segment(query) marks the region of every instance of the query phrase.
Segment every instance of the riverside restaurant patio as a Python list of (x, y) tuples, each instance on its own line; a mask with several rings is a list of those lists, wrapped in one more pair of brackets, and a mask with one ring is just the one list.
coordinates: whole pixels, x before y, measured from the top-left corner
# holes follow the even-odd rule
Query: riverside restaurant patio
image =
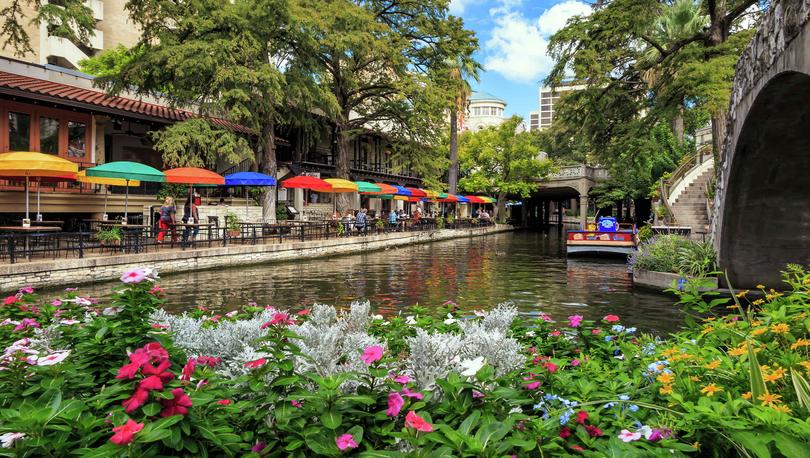
[[(223, 176), (201, 168), (178, 168), (161, 171), (143, 164), (124, 161), (112, 162), (78, 171), (78, 164), (51, 155), (32, 152), (0, 153), (0, 178), (25, 183), (25, 216), (18, 224), (0, 226), (0, 262), (6, 263), (75, 257), (81, 258), (114, 254), (196, 249), (233, 244), (262, 244), (361, 236), (393, 232), (429, 231), (440, 229), (463, 229), (494, 224), (485, 212), (481, 218), (455, 218), (455, 209), (447, 217), (392, 211), (387, 215), (353, 211), (328, 215), (274, 222), (241, 220), (238, 206), (233, 206), (223, 220), (216, 216), (195, 219), (195, 186), (214, 187), (218, 186), (271, 188), (278, 185), (276, 178), (254, 172), (241, 172)], [(282, 181), (279, 186), (290, 189), (296, 188), (321, 193), (355, 193), (372, 198), (399, 200), (411, 203), (436, 203), (442, 206), (441, 215), (445, 214), (444, 204), (493, 204), (496, 200), (485, 196), (462, 196), (394, 185), (300, 175)], [(65, 221), (44, 219), (39, 210), (40, 183), (77, 182), (102, 186), (105, 190), (105, 211), (100, 219), (85, 219), (65, 230)], [(170, 225), (162, 226), (155, 222), (133, 221), (128, 216), (129, 188), (139, 186), (144, 182), (188, 185), (188, 197), (185, 208), (175, 207)], [(126, 191), (124, 216), (109, 220), (106, 211), (107, 186), (122, 186)], [(32, 183), (36, 183), (36, 209), (32, 219), (30, 189)], [(250, 204), (246, 197), (245, 216)]]

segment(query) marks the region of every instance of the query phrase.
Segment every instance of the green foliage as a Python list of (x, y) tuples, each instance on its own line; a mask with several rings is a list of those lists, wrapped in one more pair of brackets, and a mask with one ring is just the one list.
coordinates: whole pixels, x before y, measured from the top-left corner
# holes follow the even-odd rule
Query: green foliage
[(232, 212), (228, 212), (225, 216), (225, 226), (228, 231), (239, 231), (240, 229), (239, 223), (240, 221), (237, 214)]
[(287, 220), (289, 215), (288, 215), (286, 207), (280, 206), (276, 208), (276, 220), (279, 221), (285, 221)]
[(209, 168), (217, 164), (217, 160), (223, 160), (229, 164), (235, 164), (247, 159), (253, 159), (253, 153), (246, 139), (230, 130), (216, 126), (207, 120), (200, 118), (194, 118), (175, 123), (159, 131), (152, 131), (151, 135), (155, 148), (162, 152), (163, 162), (169, 167), (192, 167)]
[(645, 225), (638, 230), (637, 236), (639, 241), (643, 243), (647, 242), (653, 237), (653, 233), (651, 225)]
[(161, 185), (158, 191), (156, 196), (159, 201), (163, 201), (167, 197), (171, 197), (177, 202), (182, 202), (188, 195), (188, 186), (184, 184), (161, 183)]
[(712, 244), (708, 242), (697, 242), (678, 235), (659, 235), (651, 237), (639, 244), (638, 252), (633, 254), (629, 260), (631, 266), (635, 269), (641, 269), (662, 272), (678, 273), (691, 277), (698, 277), (706, 275), (717, 270), (716, 255)]
[[(30, 25), (44, 24), (50, 35), (65, 38), (75, 43), (87, 44), (96, 27), (96, 23), (91, 9), (81, 0), (62, 0), (46, 3), (39, 0), (17, 0), (4, 3), (4, 7), (0, 8), (0, 34), (3, 38), (2, 48), (12, 50), (14, 54), (21, 57), (35, 52), (30, 43), (30, 37), (25, 29)], [(34, 14), (30, 18), (26, 16), (24, 10), (32, 8)]]
[(117, 227), (109, 227), (111, 228), (98, 230), (94, 235), (97, 240), (103, 244), (115, 244), (119, 243), (122, 239), (122, 235), (120, 229)]
[(459, 185), (460, 189), (472, 193), (497, 193), (501, 202), (506, 195), (528, 197), (538, 186), (537, 181), (548, 175), (552, 169), (551, 161), (539, 159), (538, 137), (532, 132), (515, 132), (522, 119), (516, 115), (500, 125), (486, 128), (475, 132), (471, 131), (464, 132), (460, 137), (459, 153), (462, 170)]
[(119, 43), (115, 48), (106, 50), (91, 57), (84, 59), (79, 62), (79, 70), (85, 73), (98, 77), (113, 77), (121, 72), (125, 66), (129, 64), (143, 52), (143, 47), (137, 46), (130, 49)]

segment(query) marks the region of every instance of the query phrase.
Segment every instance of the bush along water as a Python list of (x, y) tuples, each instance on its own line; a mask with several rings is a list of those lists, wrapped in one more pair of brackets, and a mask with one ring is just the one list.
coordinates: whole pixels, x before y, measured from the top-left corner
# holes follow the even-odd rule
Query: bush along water
[(685, 276), (696, 277), (708, 275), (717, 269), (715, 252), (712, 244), (708, 242), (699, 242), (677, 235), (662, 235), (652, 236), (648, 235), (646, 241), (642, 240), (636, 253), (632, 254), (628, 261), (631, 269), (641, 269), (660, 272), (677, 273)]
[(51, 303), (42, 303), (30, 286), (5, 299), (0, 312), (0, 408), (0, 456), (370, 456), (793, 456), (807, 456), (809, 432), (810, 273), (792, 265), (785, 274), (786, 291), (760, 287), (763, 298), (748, 301), (745, 290), (728, 300), (698, 295), (696, 282), (680, 286), (680, 305), (690, 314), (683, 331), (663, 339), (626, 327), (617, 315), (520, 318), (515, 308), (506, 304), (465, 316), (449, 301), (438, 317), (413, 307), (413, 315), (385, 318), (371, 313), (369, 303), (356, 303), (343, 312), (322, 304), (296, 313), (250, 304), (242, 310), (220, 315), (202, 308), (176, 317), (160, 310), (164, 293), (154, 272), (142, 269), (126, 272), (113, 302), (103, 305), (70, 289)]

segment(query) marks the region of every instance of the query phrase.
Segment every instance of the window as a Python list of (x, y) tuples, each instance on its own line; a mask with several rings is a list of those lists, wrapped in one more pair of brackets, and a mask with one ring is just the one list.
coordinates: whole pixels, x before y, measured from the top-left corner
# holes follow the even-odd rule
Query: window
[(86, 124), (81, 122), (69, 121), (67, 126), (68, 140), (68, 157), (79, 158), (86, 158), (86, 136), (87, 128)]
[(542, 92), (541, 95), (541, 97), (551, 97), (552, 95), (552, 93), (550, 92)]
[(30, 151), (30, 139), (31, 119), (30, 115), (22, 113), (10, 112), (8, 114), (9, 128), (9, 141), (10, 151)]
[(54, 154), (58, 154), (59, 150), (59, 120), (57, 119), (45, 117), (40, 117), (40, 152)]

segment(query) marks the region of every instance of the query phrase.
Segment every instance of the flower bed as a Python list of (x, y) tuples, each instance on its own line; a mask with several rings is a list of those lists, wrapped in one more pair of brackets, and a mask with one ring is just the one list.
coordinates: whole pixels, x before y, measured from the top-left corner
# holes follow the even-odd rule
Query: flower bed
[(357, 456), (680, 456), (698, 452), (705, 456), (756, 455), (806, 455), (810, 427), (806, 420), (810, 403), (808, 348), (810, 273), (792, 266), (785, 275), (790, 291), (765, 291), (767, 297), (748, 303), (743, 292), (733, 302), (709, 296), (707, 303), (691, 282), (683, 286), (679, 305), (710, 318), (688, 317), (685, 330), (663, 340), (623, 326), (618, 315), (521, 318), (509, 304), (468, 317), (460, 316), (451, 302), (437, 319), (416, 308), (414, 316), (385, 318), (370, 314), (368, 304), (356, 303), (346, 312), (321, 304), (298, 314), (252, 305), (223, 317), (202, 309), (179, 317), (159, 311), (163, 295), (154, 272), (139, 269), (122, 275), (123, 285), (111, 303), (102, 305), (72, 290), (50, 303), (41, 303), (31, 287), (5, 299), (0, 312), (0, 344), (5, 350), (0, 361), (0, 455), (25, 456)]

